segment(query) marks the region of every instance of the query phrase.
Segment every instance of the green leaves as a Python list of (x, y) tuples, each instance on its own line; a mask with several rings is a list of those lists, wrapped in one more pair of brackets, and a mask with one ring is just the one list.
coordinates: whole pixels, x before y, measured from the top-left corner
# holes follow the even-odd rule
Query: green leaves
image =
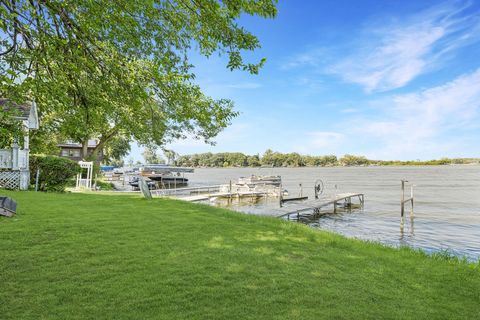
[(138, 0), (96, 1), (85, 0), (45, 1), (40, 2), (20, 0), (13, 2), (0, 2), (0, 11), (2, 18), (0, 25), (0, 95), (7, 96), (14, 94), (22, 99), (35, 99), (39, 106), (43, 129), (71, 140), (80, 141), (96, 137), (105, 143), (112, 137), (112, 132), (120, 133), (128, 139), (135, 139), (144, 144), (161, 144), (188, 135), (210, 142), (238, 114), (233, 111), (233, 102), (226, 100), (215, 100), (204, 95), (200, 88), (193, 82), (195, 77), (187, 56), (193, 46), (206, 57), (216, 52), (228, 55), (227, 68), (257, 74), (266, 61), (245, 61), (241, 53), (261, 47), (258, 39), (236, 22), (242, 14), (273, 18), (276, 14), (276, 0), (162, 0), (150, 1)]
[[(30, 155), (30, 168), (32, 173), (37, 172), (37, 169), (40, 170), (39, 181), (39, 191), (60, 192), (65, 191), (65, 187), (69, 184), (70, 180), (74, 178), (76, 174), (80, 173), (81, 171), (79, 164), (74, 161), (68, 159), (55, 156), (35, 155)], [(35, 184), (36, 175), (31, 174), (31, 185)]]

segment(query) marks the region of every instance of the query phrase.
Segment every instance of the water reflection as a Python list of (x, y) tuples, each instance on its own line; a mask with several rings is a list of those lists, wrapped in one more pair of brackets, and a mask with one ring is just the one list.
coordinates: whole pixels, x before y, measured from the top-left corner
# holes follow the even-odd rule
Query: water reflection
[(404, 240), (405, 238), (405, 219), (409, 220), (410, 222), (409, 230), (407, 230), (407, 234), (412, 237), (416, 236), (415, 235), (414, 222), (414, 217), (413, 213), (412, 213), (409, 218), (401, 217), (400, 228), (400, 241)]

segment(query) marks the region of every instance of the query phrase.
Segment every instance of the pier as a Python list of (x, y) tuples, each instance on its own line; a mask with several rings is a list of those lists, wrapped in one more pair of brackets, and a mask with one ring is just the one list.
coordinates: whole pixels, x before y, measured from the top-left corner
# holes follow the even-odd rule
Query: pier
[[(264, 197), (275, 196), (279, 198), (279, 207), (275, 208), (266, 206), (263, 210), (257, 210), (258, 213), (279, 218), (298, 219), (302, 216), (321, 216), (331, 212), (336, 213), (338, 207), (345, 208), (360, 207), (364, 206), (364, 193), (336, 193), (332, 196), (327, 196), (319, 197), (323, 192), (323, 183), (320, 179), (315, 182), (315, 199), (310, 200), (304, 196), (302, 191), (298, 197), (283, 198), (283, 190), (281, 184), (273, 190), (268, 190), (263, 187), (255, 188), (240, 188), (233, 185), (217, 185), (190, 187), (171, 189), (152, 190), (152, 195), (159, 197), (167, 197), (190, 202), (195, 202), (206, 201), (217, 198), (236, 199), (251, 197)], [(326, 209), (331, 206), (331, 210), (320, 211)], [(352, 202), (358, 199), (357, 204)]]
[(185, 188), (169, 189), (152, 190), (152, 194), (156, 196), (163, 197), (169, 197), (185, 201), (192, 202), (205, 201), (214, 198), (231, 198), (254, 197), (261, 197), (268, 196), (270, 193), (266, 191), (250, 190), (239, 190), (230, 186), (228, 191), (222, 191), (222, 187), (225, 185), (213, 185), (211, 186), (187, 187)]
[(337, 206), (352, 207), (353, 204), (352, 199), (358, 199), (359, 203), (358, 203), (362, 208), (364, 205), (364, 193), (341, 193), (343, 194), (338, 194), (331, 198), (326, 198), (294, 202), (291, 202), (287, 205), (280, 208), (275, 209), (274, 217), (282, 218), (286, 217), (288, 219), (292, 216), (296, 216), (298, 219), (301, 214), (322, 215), (320, 211), (322, 209), (333, 205), (333, 213), (337, 212)]

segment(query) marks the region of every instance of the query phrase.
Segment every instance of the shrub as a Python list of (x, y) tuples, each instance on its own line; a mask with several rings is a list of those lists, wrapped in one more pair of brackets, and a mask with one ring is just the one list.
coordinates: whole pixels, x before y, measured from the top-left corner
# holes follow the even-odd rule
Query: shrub
[(35, 184), (36, 175), (37, 169), (40, 169), (39, 184), (39, 190), (44, 191), (63, 192), (69, 182), (81, 169), (77, 162), (62, 157), (47, 155), (30, 155), (31, 184)]

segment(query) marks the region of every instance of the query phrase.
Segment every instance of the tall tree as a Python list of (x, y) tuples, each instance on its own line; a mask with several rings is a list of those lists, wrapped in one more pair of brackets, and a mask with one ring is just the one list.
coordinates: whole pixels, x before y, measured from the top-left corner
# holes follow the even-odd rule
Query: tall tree
[(165, 160), (157, 153), (156, 149), (148, 147), (143, 151), (142, 155), (144, 158), (146, 164), (164, 164), (165, 162)]
[(209, 142), (237, 115), (230, 100), (214, 100), (204, 95), (196, 84), (188, 56), (193, 48), (207, 57), (217, 52), (228, 55), (227, 67), (232, 70), (241, 69), (255, 74), (265, 61), (245, 62), (240, 52), (258, 48), (260, 44), (257, 38), (237, 23), (237, 19), (243, 14), (270, 18), (276, 16), (276, 0), (122, 0), (114, 1), (66, 0), (0, 0), (0, 94), (18, 100), (33, 98), (37, 100), (45, 128), (86, 144), (88, 138), (99, 137), (101, 147), (116, 135), (120, 134), (136, 140), (145, 145), (161, 145), (173, 139), (190, 135)]

